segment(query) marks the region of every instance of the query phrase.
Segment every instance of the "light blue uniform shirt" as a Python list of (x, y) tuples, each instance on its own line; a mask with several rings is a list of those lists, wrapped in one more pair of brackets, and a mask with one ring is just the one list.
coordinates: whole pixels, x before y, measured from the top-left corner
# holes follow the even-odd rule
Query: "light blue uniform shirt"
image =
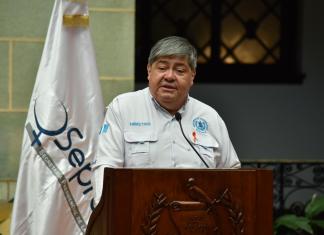
[[(95, 187), (102, 187), (102, 182), (97, 182), (102, 180), (103, 167), (152, 168), (207, 168), (187, 142), (181, 132), (180, 126), (177, 120), (156, 102), (150, 93), (149, 88), (138, 91), (127, 93), (117, 96), (108, 107), (99, 138), (99, 142), (94, 164), (93, 169), (100, 168), (95, 171)], [(210, 168), (240, 168), (240, 162), (230, 140), (227, 129), (224, 122), (215, 110), (209, 106), (189, 96), (185, 105), (178, 111), (182, 117), (181, 123), (185, 134)]]

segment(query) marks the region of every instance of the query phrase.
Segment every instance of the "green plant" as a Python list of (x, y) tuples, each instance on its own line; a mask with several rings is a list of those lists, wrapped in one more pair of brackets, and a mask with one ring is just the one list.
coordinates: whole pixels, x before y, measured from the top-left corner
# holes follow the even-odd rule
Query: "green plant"
[[(285, 231), (284, 234), (310, 234), (312, 235), (317, 234), (323, 234), (324, 228), (324, 196), (319, 196), (313, 195), (312, 199), (307, 204), (305, 208), (303, 216), (297, 216), (294, 214), (289, 214), (283, 215), (279, 217), (275, 220), (274, 227), (275, 234), (278, 235), (283, 234), (283, 233), (279, 231)], [(317, 233), (317, 231), (321, 231), (321, 233)]]

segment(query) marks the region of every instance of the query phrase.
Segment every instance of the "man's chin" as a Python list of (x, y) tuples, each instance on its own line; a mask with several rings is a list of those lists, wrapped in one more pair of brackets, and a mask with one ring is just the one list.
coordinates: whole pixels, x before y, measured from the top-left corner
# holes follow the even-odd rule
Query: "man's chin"
[(175, 101), (177, 98), (176, 94), (173, 92), (163, 92), (163, 93), (159, 95), (159, 98), (162, 100), (168, 101), (167, 100), (171, 101)]

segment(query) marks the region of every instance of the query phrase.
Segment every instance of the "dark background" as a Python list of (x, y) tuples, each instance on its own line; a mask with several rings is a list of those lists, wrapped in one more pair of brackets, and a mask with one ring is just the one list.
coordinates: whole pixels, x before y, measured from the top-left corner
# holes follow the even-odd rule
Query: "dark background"
[[(195, 84), (191, 91), (192, 96), (214, 107), (226, 122), (232, 141), (241, 160), (253, 159), (296, 160), (323, 160), (324, 132), (324, 29), (322, 24), (324, 20), (324, 1), (316, 1), (303, 1), (301, 24), (301, 40), (302, 70), (306, 76), (302, 83), (292, 84), (209, 84)], [(136, 83), (136, 90), (145, 87), (147, 83)]]

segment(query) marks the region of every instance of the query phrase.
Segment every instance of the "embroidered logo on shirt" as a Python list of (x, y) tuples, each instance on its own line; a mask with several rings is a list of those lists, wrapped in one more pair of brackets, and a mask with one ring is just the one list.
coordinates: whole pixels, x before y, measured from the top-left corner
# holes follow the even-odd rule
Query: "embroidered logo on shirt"
[(202, 118), (198, 118), (200, 117), (196, 118), (193, 121), (193, 125), (197, 132), (202, 133), (203, 133), (207, 132), (208, 128), (208, 125), (206, 121)]
[(100, 130), (99, 134), (102, 134), (107, 133), (108, 130), (110, 125), (109, 124), (108, 122), (105, 122)]
[(130, 122), (130, 126), (151, 126), (151, 123), (149, 122)]

